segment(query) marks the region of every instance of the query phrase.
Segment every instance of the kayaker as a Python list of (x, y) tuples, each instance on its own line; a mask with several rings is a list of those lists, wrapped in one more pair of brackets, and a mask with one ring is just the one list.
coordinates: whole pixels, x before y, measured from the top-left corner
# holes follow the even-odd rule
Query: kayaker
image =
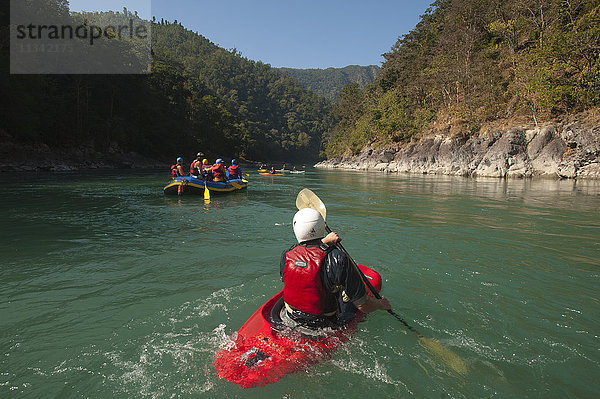
[(196, 158), (192, 162), (190, 165), (190, 175), (193, 175), (197, 177), (202, 176), (202, 173), (201, 168), (202, 162), (201, 161), (204, 155), (202, 152), (199, 152)]
[(224, 182), (226, 179), (226, 171), (223, 165), (222, 164), (222, 159), (218, 158), (215, 162), (211, 169), (213, 177), (213, 181), (218, 182)]
[(172, 177), (174, 178), (180, 176), (186, 176), (183, 166), (183, 160), (180, 156), (179, 158), (177, 158), (176, 164), (172, 165), (171, 168)]
[(271, 169), (269, 172), (271, 174), (275, 174), (276, 172), (275, 168), (274, 167), (273, 165)]
[(237, 159), (232, 159), (231, 164), (228, 169), (228, 173), (229, 179), (241, 179), (242, 177), (242, 173), (241, 169), (237, 163)]
[(378, 310), (392, 310), (388, 300), (384, 298), (380, 300), (368, 295), (366, 288), (358, 271), (353, 267), (344, 253), (334, 245), (342, 240), (337, 233), (332, 232), (325, 236), (325, 221), (319, 212), (309, 207), (297, 212), (293, 219), (293, 230), (298, 242), (282, 254), (280, 265), (280, 272), (284, 285), (284, 298), (287, 314), (294, 322), (313, 328), (338, 326), (350, 320), (357, 309), (366, 314)]

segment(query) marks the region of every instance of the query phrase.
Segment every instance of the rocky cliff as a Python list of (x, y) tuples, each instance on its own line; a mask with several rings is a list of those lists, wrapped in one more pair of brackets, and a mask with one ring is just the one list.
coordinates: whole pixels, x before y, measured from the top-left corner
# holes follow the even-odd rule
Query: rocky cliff
[(136, 153), (126, 153), (120, 149), (116, 143), (103, 153), (95, 151), (91, 146), (82, 146), (74, 148), (52, 148), (45, 144), (39, 142), (19, 143), (0, 128), (0, 172), (38, 172), (42, 171), (59, 172), (82, 170), (111, 169), (163, 169), (168, 170), (169, 165), (165, 162), (157, 161)]
[(445, 132), (434, 130), (419, 140), (381, 148), (373, 145), (363, 149), (357, 156), (339, 157), (318, 163), (315, 167), (328, 168), (340, 168), (392, 172), (518, 178), (541, 176), (568, 178), (583, 178), (600, 179), (600, 119), (596, 113), (590, 113), (559, 122), (548, 123), (538, 126), (524, 126), (505, 128), (492, 128), (482, 129), (479, 134), (468, 137), (458, 134), (449, 135), (450, 128)]

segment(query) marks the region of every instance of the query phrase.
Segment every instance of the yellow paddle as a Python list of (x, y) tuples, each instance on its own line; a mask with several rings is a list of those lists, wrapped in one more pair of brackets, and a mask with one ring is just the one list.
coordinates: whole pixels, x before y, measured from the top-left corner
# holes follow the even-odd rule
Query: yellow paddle
[(206, 179), (204, 182), (204, 199), (206, 202), (210, 202), (210, 191), (208, 187), (207, 186)]
[[(413, 327), (411, 326), (397, 314), (391, 310), (387, 311), (404, 325), (404, 326), (417, 335), (420, 345), (430, 352), (438, 356), (453, 370), (457, 373), (462, 375), (466, 375), (468, 371), (466, 363), (457, 355), (448, 349), (442, 347), (440, 343), (434, 340), (426, 338)], [(298, 209), (311, 208), (316, 210), (322, 215), (324, 220), (326, 220), (326, 207), (319, 197), (310, 190), (306, 188), (300, 191), (296, 199), (296, 205)], [(338, 242), (337, 246), (348, 258), (353, 267), (358, 271), (366, 285), (377, 299), (381, 299), (381, 296), (360, 270), (355, 262), (342, 245)], [(331, 229), (326, 225), (326, 231), (331, 233)]]
[[(238, 183), (233, 181), (229, 181), (230, 184), (234, 187), (239, 190), (244, 188), (244, 186), (243, 186)], [(244, 179), (243, 180), (243, 176), (241, 179), (243, 183), (248, 183), (248, 181)], [(248, 174), (244, 174), (245, 176), (249, 176)]]
[(243, 189), (243, 186), (238, 183), (233, 181), (229, 181), (230, 184), (237, 189)]

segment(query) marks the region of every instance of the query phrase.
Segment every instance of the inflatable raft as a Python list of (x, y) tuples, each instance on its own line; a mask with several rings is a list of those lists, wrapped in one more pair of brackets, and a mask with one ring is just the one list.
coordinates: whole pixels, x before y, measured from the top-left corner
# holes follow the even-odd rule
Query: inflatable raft
[[(257, 310), (240, 329), (234, 342), (227, 345), (218, 353), (215, 362), (215, 367), (219, 377), (230, 381), (243, 388), (262, 386), (276, 382), (286, 375), (305, 369), (312, 364), (327, 359), (333, 350), (349, 339), (358, 322), (364, 318), (364, 314), (358, 311), (349, 323), (336, 329), (325, 329), (313, 330), (295, 325), (286, 316), (283, 300), (283, 291), (280, 291)], [(382, 282), (380, 274), (362, 265), (358, 265), (374, 287), (380, 292)]]
[(174, 178), (165, 186), (163, 190), (165, 194), (173, 195), (177, 195), (180, 191), (184, 194), (204, 194), (205, 184), (211, 194), (229, 193), (234, 191), (246, 189), (248, 185), (248, 181), (244, 179), (234, 179), (224, 182), (219, 182), (205, 181), (192, 176), (183, 176)]

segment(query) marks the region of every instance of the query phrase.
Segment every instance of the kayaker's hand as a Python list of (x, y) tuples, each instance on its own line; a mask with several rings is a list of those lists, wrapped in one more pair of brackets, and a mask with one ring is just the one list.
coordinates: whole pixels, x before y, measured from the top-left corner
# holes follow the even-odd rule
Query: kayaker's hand
[(360, 305), (356, 302), (353, 302), (361, 312), (365, 313), (369, 313), (373, 312), (377, 310), (391, 310), (391, 306), (389, 302), (386, 298), (377, 299), (370, 295), (365, 295), (367, 301)]
[(392, 309), (391, 305), (388, 300), (389, 299), (383, 298), (379, 300), (379, 305), (381, 310), (390, 310)]
[(341, 241), (341, 239), (336, 232), (330, 232), (327, 236), (322, 239), (322, 241), (324, 244), (333, 245)]

